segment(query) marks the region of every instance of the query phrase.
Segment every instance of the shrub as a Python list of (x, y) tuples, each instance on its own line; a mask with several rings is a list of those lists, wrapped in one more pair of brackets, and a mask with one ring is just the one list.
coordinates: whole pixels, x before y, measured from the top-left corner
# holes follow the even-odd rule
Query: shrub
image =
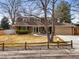
[(16, 30), (16, 33), (19, 34), (28, 34), (32, 32), (28, 30), (27, 30)]

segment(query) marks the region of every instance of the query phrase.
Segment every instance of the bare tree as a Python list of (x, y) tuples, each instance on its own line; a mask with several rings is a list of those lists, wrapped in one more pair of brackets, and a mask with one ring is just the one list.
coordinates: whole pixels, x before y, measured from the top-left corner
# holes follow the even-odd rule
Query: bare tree
[(11, 19), (12, 23), (13, 24), (14, 24), (16, 17), (20, 10), (21, 4), (21, 0), (4, 0), (4, 2), (2, 1), (0, 1), (0, 7), (2, 11), (1, 12), (8, 14), (10, 19)]
[(45, 24), (44, 22), (45, 27), (44, 25), (46, 33), (47, 34), (48, 42), (48, 49), (49, 47), (50, 37), (48, 29), (49, 29), (47, 18), (47, 11), (48, 5), (50, 0), (40, 0), (40, 2), (42, 6), (44, 14), (44, 20)]
[[(53, 42), (54, 36), (55, 35), (55, 17), (54, 18), (55, 4), (57, 2), (57, 0), (40, 0), (40, 2), (42, 6), (42, 8), (44, 13), (44, 21), (45, 22), (44, 25), (45, 25), (45, 31), (46, 31), (47, 37), (48, 38), (48, 48), (49, 48), (49, 42)], [(49, 8), (51, 13), (50, 15), (51, 15), (51, 23), (52, 23), (51, 25), (52, 25), (51, 34), (49, 33), (49, 24), (48, 24), (48, 20), (47, 17), (48, 17), (47, 15), (48, 15)], [(50, 6), (51, 6), (51, 7)], [(50, 8), (51, 8), (51, 9)]]
[(55, 33), (55, 20), (56, 22), (55, 16), (55, 12), (54, 14), (55, 10), (55, 5), (57, 1), (58, 0), (52, 0), (52, 10), (51, 8), (52, 13), (51, 17), (53, 18), (51, 18), (52, 24), (52, 32), (50, 38), (51, 41), (53, 41)]
[[(54, 17), (55, 4), (57, 2), (57, 0), (34, 0), (34, 1), (30, 1), (30, 2), (34, 2), (32, 4), (31, 3), (29, 7), (32, 6), (31, 8), (29, 8), (30, 13), (28, 13), (28, 11), (24, 8), (23, 11), (25, 14), (29, 14), (30, 17), (30, 15), (38, 18), (41, 19), (39, 16), (38, 16), (43, 14), (44, 15), (44, 19), (43, 20), (44, 21), (44, 27), (47, 35), (47, 39), (48, 39), (48, 48), (49, 48), (49, 43), (53, 41), (54, 35), (55, 34), (55, 17)], [(53, 23), (51, 25), (52, 25), (52, 29), (51, 28), (52, 31), (51, 34), (49, 33), (49, 24), (48, 23), (49, 23), (47, 18), (48, 18), (48, 13), (50, 13), (51, 16), (51, 22)], [(37, 10), (40, 11), (40, 12), (37, 12), (37, 14), (32, 13), (32, 11), (34, 11)], [(33, 5), (32, 5), (34, 3), (35, 4), (37, 5), (33, 8)], [(36, 7), (38, 7), (36, 8)], [(41, 12), (43, 12), (41, 13)], [(31, 9), (32, 8), (32, 9)], [(50, 9), (50, 10), (49, 9)], [(38, 15), (37, 15), (38, 14)]]

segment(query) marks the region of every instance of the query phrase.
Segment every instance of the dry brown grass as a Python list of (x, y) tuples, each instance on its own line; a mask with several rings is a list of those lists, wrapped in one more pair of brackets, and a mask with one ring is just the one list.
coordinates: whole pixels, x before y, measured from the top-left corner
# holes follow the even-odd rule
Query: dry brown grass
[[(1, 35), (0, 38), (0, 43), (4, 43), (2, 42), (6, 43), (7, 45), (10, 46), (17, 46), (19, 45), (14, 43), (26, 43), (24, 42), (30, 43), (34, 43), (43, 42), (47, 42), (47, 37), (45, 36), (35, 36), (31, 34), (27, 35)], [(57, 41), (57, 37), (55, 37), (54, 40), (55, 43)], [(7, 44), (7, 43), (11, 43), (9, 44)], [(62, 41), (61, 39), (60, 41)], [(43, 45), (45, 45), (44, 43)]]
[(14, 43), (22, 43), (26, 42), (30, 43), (37, 42), (47, 42), (47, 38), (42, 36), (38, 36), (30, 35), (1, 35), (0, 38), (0, 42), (2, 42), (9, 43), (7, 42)]

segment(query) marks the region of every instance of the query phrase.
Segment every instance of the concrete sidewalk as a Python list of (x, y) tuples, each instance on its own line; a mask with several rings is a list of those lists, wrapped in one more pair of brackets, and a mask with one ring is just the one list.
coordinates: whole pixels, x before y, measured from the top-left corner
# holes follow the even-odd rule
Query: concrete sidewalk
[(60, 49), (56, 50), (33, 50), (19, 51), (0, 51), (0, 59), (45, 59), (43, 58), (48, 59), (79, 59), (79, 50), (77, 49), (70, 49), (72, 50), (64, 49)]

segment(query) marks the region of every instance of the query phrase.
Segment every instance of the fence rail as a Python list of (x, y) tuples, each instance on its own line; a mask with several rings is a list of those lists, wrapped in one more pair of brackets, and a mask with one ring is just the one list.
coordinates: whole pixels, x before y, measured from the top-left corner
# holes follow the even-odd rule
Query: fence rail
[(57, 46), (59, 48), (61, 46), (71, 46), (69, 47), (73, 48), (73, 41), (71, 41), (73, 40), (69, 41), (59, 42), (60, 41), (56, 42), (49, 43), (49, 45), (48, 44), (48, 42), (44, 42), (32, 43), (26, 43), (28, 42), (22, 43), (2, 43), (0, 44), (0, 48), (2, 48), (2, 51), (5, 51), (5, 48), (8, 47), (15, 47), (13, 48), (18, 47), (24, 47), (24, 50), (27, 50), (29, 46), (30, 47), (34, 47), (39, 46), (37, 47), (42, 46), (46, 46), (48, 49), (48, 46), (53, 46)]

